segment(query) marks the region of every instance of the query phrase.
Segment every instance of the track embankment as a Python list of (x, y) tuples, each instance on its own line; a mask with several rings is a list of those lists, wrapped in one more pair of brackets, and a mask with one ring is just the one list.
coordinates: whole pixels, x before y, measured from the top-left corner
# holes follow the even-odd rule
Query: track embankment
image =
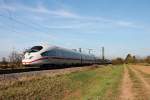
[(16, 73), (0, 75), (0, 99), (4, 100), (7, 99), (41, 99), (62, 100), (150, 100), (150, 66), (136, 65), (116, 65), (100, 66), (98, 65), (96, 66), (79, 67), (71, 68), (59, 69), (47, 70), (28, 72), (20, 73)]
[(31, 74), (27, 77), (23, 77), (21, 78), (17, 77), (13, 77), (6, 81), (5, 80), (1, 80), (0, 89), (0, 100), (11, 100), (9, 99), (18, 100), (23, 99), (27, 100), (31, 99), (50, 100), (120, 100), (119, 97), (119, 87), (121, 82), (123, 71), (123, 67), (124, 66), (120, 65), (111, 66), (113, 65), (104, 66), (104, 67), (97, 65), (99, 66), (93, 67), (95, 66), (82, 67), (77, 70), (77, 68), (66, 69), (57, 70), (53, 72), (47, 72), (43, 71), (40, 76), (38, 72), (35, 76)]
[[(82, 71), (84, 70), (88, 70), (95, 67), (97, 65), (93, 65), (91, 66), (86, 66), (78, 67), (74, 67), (59, 69), (51, 69), (41, 70), (35, 71), (23, 72), (17, 73), (1, 74), (0, 77), (0, 85), (3, 84), (7, 83), (8, 82), (22, 81), (22, 80), (24, 81), (31, 80), (38, 77), (44, 77), (42, 76), (46, 77), (50, 77), (62, 75), (67, 74), (74, 72)], [(103, 67), (103, 66), (104, 65), (100, 66)]]

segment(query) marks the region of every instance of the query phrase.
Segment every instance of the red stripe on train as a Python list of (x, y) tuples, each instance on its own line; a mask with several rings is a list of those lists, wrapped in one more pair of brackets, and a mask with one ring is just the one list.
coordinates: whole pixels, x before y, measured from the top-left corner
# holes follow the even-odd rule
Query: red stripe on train
[(41, 60), (48, 59), (48, 57), (43, 57), (32, 61), (26, 62), (22, 62), (25, 63), (31, 63)]
[[(46, 59), (51, 58), (57, 59), (61, 59), (74, 60), (80, 60), (82, 59), (69, 58), (56, 57), (43, 57), (29, 62), (22, 62), (25, 63), (32, 63), (37, 61)], [(94, 61), (92, 60), (82, 60), (85, 61)]]

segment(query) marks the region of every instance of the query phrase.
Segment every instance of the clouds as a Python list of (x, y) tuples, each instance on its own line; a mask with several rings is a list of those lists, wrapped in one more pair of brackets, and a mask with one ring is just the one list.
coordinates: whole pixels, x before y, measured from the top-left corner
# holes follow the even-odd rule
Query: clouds
[(1, 5), (0, 6), (0, 10), (8, 10), (15, 11), (17, 9), (14, 7), (9, 5), (3, 4)]
[[(112, 49), (116, 49), (114, 51), (118, 53), (119, 48), (115, 48), (122, 46), (122, 48), (126, 48), (125, 45), (134, 44), (135, 37), (138, 33), (142, 32), (143, 27), (142, 27), (144, 23), (139, 25), (139, 23), (137, 20), (133, 20), (129, 18), (121, 17), (114, 17), (111, 11), (106, 13), (107, 10), (103, 11), (94, 11), (92, 8), (85, 6), (85, 2), (82, 1), (83, 4), (74, 6), (74, 3), (67, 6), (68, 1), (64, 1), (65, 4), (63, 6), (59, 5), (56, 5), (52, 3), (48, 3), (49, 0), (46, 1), (36, 0), (36, 2), (31, 0), (26, 0), (18, 1), (20, 0), (14, 0), (17, 2), (0, 3), (0, 14), (7, 17), (0, 17), (0, 25), (6, 29), (1, 28), (0, 32), (1, 38), (4, 38), (4, 34), (6, 39), (0, 39), (4, 43), (9, 43), (10, 46), (15, 45), (19, 48), (41, 42), (48, 42), (54, 44), (66, 46), (72, 48), (84, 47), (87, 48), (95, 48), (99, 45), (107, 46), (112, 55)], [(144, 35), (140, 35), (138, 39), (139, 39)], [(10, 42), (6, 40), (16, 41), (14, 42)], [(5, 47), (4, 52), (9, 47)], [(117, 12), (113, 14), (117, 16)], [(55, 3), (59, 0), (54, 0)], [(115, 11), (116, 9), (111, 8)], [(136, 43), (139, 41), (135, 41)], [(132, 47), (133, 45), (129, 46)], [(149, 35), (146, 36), (149, 37)], [(73, 1), (76, 2), (78, 1)], [(98, 8), (93, 8), (96, 9)]]
[(71, 18), (78, 17), (77, 15), (65, 9), (61, 8), (51, 10), (43, 5), (44, 4), (39, 4), (35, 6), (36, 7), (20, 4), (15, 3), (17, 4), (6, 4), (2, 3), (1, 5), (0, 3), (0, 10), (8, 10), (12, 12), (20, 12), (24, 11), (24, 13), (28, 13), (32, 14), (30, 13), (37, 14), (42, 14), (54, 16), (64, 17)]
[(48, 30), (72, 30), (77, 31), (77, 30), (85, 33), (89, 32), (88, 33), (96, 32), (102, 30), (121, 29), (134, 29), (139, 28), (143, 25), (138, 25), (138, 24), (127, 20), (117, 19), (112, 19), (110, 15), (109, 18), (105, 17), (97, 16), (90, 16), (84, 15), (80, 12), (76, 12), (66, 7), (58, 7), (54, 9), (55, 8), (51, 8), (51, 5), (48, 6), (43, 3), (41, 1), (35, 3), (34, 6), (21, 3), (17, 3), (17, 2), (12, 4), (6, 3), (8, 4), (4, 3), (0, 4), (0, 10), (5, 10), (10, 12), (12, 16), (11, 15), (12, 19), (14, 14), (16, 16), (17, 20), (20, 19), (24, 22), (30, 24), (30, 23), (34, 23), (35, 26)]
[(38, 5), (37, 7), (29, 7), (25, 6), (21, 8), (25, 10), (28, 12), (30, 12), (40, 14), (45, 14), (55, 16), (66, 17), (70, 18), (69, 17), (73, 18), (71, 17), (77, 17), (77, 15), (75, 15), (75, 14), (64, 9), (59, 9), (51, 10), (42, 5)]
[[(34, 6), (31, 6), (19, 3), (9, 4), (2, 3), (0, 6), (0, 10), (7, 10), (11, 12), (17, 12), (23, 14), (29, 15), (29, 17), (40, 21), (44, 21), (51, 20), (52, 16), (54, 18), (56, 18), (56, 23), (58, 19), (60, 22), (61, 23), (65, 23), (61, 26), (59, 25), (58, 24), (58, 29), (75, 28), (75, 29), (78, 28), (77, 26), (82, 26), (81, 28), (87, 28), (87, 25), (89, 28), (89, 25), (97, 27), (98, 26), (102, 26), (107, 28), (112, 27), (122, 27), (135, 28), (139, 26), (137, 24), (136, 26), (133, 22), (127, 21), (114, 19), (108, 18), (104, 18), (100, 16), (85, 16), (79, 13), (76, 13), (72, 11), (69, 9), (64, 8), (60, 7), (60, 8), (58, 7), (57, 9), (53, 9), (44, 5), (43, 3), (38, 3)], [(69, 26), (68, 24), (67, 26), (65, 22), (66, 20), (67, 19), (73, 19), (68, 21), (70, 21), (70, 22)], [(76, 21), (76, 23), (74, 26), (73, 23), (74, 21)], [(56, 30), (57, 27), (53, 26)], [(48, 26), (47, 24), (46, 26)]]

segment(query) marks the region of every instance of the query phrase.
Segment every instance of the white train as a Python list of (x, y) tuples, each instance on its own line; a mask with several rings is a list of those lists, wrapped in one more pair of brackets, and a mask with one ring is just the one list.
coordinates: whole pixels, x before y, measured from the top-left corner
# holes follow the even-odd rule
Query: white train
[(91, 55), (80, 53), (76, 51), (63, 48), (55, 46), (42, 45), (40, 46), (35, 46), (25, 52), (24, 57), (22, 61), (22, 64), (25, 65), (51, 65), (49, 64), (54, 65), (75, 65), (92, 64), (98, 64), (103, 63), (103, 61), (97, 57), (96, 57), (93, 55)]

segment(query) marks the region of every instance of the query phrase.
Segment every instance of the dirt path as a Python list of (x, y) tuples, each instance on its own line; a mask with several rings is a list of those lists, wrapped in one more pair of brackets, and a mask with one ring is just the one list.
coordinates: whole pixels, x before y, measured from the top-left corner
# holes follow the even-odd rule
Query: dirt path
[(135, 68), (131, 67), (130, 66), (131, 69), (141, 81), (143, 85), (144, 89), (145, 87), (145, 91), (149, 96), (150, 94), (150, 85), (148, 83), (140, 73), (141, 72), (138, 72)]
[(141, 71), (146, 74), (150, 74), (150, 66), (138, 65), (132, 65), (133, 68)]
[(121, 95), (120, 96), (121, 100), (133, 100), (134, 98), (132, 88), (132, 82), (129, 76), (129, 73), (127, 68), (126, 67), (125, 65), (124, 67), (124, 72), (123, 81), (121, 87)]

